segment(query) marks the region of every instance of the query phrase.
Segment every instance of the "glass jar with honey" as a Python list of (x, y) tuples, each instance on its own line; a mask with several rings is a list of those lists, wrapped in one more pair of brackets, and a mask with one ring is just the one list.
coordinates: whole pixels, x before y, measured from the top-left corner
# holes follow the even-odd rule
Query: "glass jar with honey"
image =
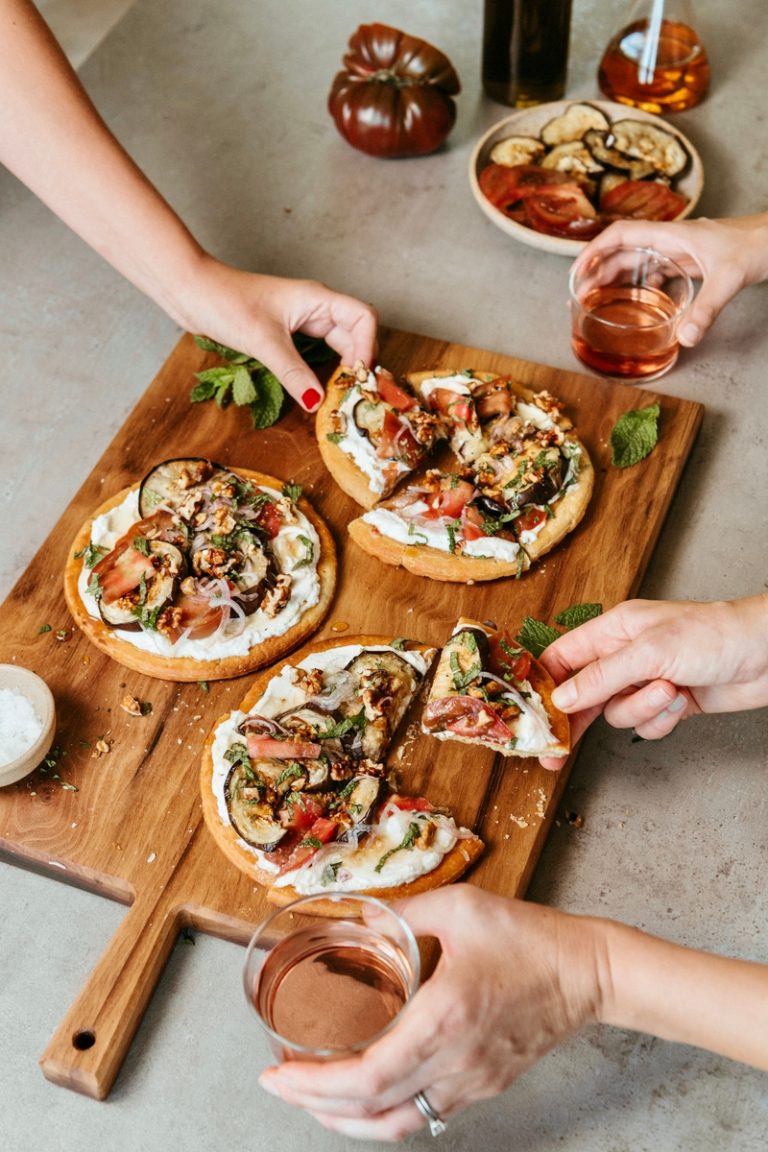
[(609, 99), (658, 114), (685, 110), (699, 103), (709, 89), (710, 67), (706, 51), (696, 31), (692, 0), (635, 0), (629, 12), (627, 21), (610, 41), (601, 60), (598, 73), (598, 82), (601, 90)]

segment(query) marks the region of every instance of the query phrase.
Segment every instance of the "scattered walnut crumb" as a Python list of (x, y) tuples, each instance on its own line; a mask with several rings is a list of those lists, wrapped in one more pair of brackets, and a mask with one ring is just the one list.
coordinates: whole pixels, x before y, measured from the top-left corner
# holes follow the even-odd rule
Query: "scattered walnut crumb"
[(509, 819), (521, 829), (529, 827), (528, 821), (523, 817), (514, 815), (510, 815)]
[(102, 737), (96, 741), (91, 758), (99, 758), (104, 755), (109, 753), (111, 749), (111, 743)]
[(141, 716), (145, 714), (145, 710), (141, 702), (134, 696), (126, 694), (121, 701), (120, 706), (122, 710), (133, 716)]

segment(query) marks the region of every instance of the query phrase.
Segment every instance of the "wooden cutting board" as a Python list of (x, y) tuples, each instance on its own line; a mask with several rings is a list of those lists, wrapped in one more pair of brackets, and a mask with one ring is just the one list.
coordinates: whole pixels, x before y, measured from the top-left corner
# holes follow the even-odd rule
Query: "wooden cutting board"
[[(99, 1099), (107, 1095), (178, 933), (186, 925), (243, 944), (268, 909), (261, 891), (220, 853), (203, 824), (197, 779), (204, 737), (218, 717), (241, 702), (249, 679), (179, 685), (146, 678), (113, 662), (74, 630), (62, 594), (62, 575), (69, 547), (82, 523), (107, 496), (138, 480), (155, 463), (174, 456), (203, 455), (298, 482), (333, 529), (341, 557), (338, 596), (317, 637), (358, 633), (405, 635), (441, 646), (460, 614), (517, 627), (526, 614), (551, 623), (555, 614), (575, 602), (600, 602), (606, 607), (636, 593), (701, 421), (704, 408), (698, 404), (404, 332), (381, 331), (380, 362), (395, 372), (433, 367), (468, 367), (511, 373), (534, 388), (547, 388), (563, 400), (595, 462), (597, 481), (592, 504), (582, 524), (557, 550), (520, 579), (471, 586), (441, 585), (381, 564), (347, 540), (345, 526), (359, 511), (326, 474), (314, 441), (312, 420), (294, 408), (271, 429), (254, 433), (246, 411), (188, 402), (194, 372), (219, 362), (184, 336), (0, 609), (0, 661), (23, 664), (46, 677), (59, 709), (55, 760), (18, 784), (0, 790), (0, 853), (10, 859), (130, 905), (123, 922), (46, 1049), (40, 1063), (48, 1079)], [(535, 762), (508, 763), (498, 756), (422, 738), (411, 743), (403, 765), (408, 791), (423, 792), (481, 835), (488, 848), (469, 879), (490, 890), (514, 896), (524, 893), (568, 777), (570, 763), (558, 774), (545, 772)], [(610, 465), (609, 432), (622, 412), (657, 401), (661, 406), (661, 442), (646, 461), (622, 472)], [(119, 705), (127, 694), (152, 707), (144, 717), (130, 716)]]

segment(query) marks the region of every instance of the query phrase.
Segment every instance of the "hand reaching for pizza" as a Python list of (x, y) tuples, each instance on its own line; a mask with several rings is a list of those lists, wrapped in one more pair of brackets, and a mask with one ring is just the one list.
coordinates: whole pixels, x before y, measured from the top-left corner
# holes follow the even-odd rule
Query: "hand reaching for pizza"
[[(768, 704), (768, 594), (738, 600), (706, 603), (636, 600), (625, 602), (556, 639), (542, 654), (541, 661), (559, 684), (552, 701), (572, 717), (572, 733), (575, 741), (601, 712), (613, 727), (632, 728), (644, 739), (657, 739), (670, 733), (681, 719), (699, 713), (714, 713), (755, 708)], [(544, 767), (559, 768), (562, 761), (544, 760)]]
[[(417, 936), (438, 936), (443, 952), (435, 975), (424, 983), (395, 1028), (360, 1057), (323, 1064), (290, 1062), (262, 1073), (261, 1084), (268, 1091), (311, 1112), (323, 1126), (347, 1136), (374, 1140), (397, 1140), (425, 1126), (412, 1097), (420, 1091), (443, 1118), (502, 1091), (563, 1038), (597, 1017), (600, 921), (581, 918), (517, 900), (507, 900), (462, 883), (396, 903)], [(488, 974), (488, 980), (478, 980), (478, 973)]]
[(363, 363), (370, 366), (376, 354), (377, 315), (373, 308), (352, 297), (338, 293), (318, 282), (268, 276), (236, 270), (204, 254), (183, 289), (183, 298), (179, 299), (180, 284), (176, 284), (175, 310), (179, 320), (189, 331), (205, 334), (220, 343), (246, 352), (267, 365), (297, 402), (308, 411), (314, 411), (322, 402), (323, 392), (317, 377), (296, 350), (291, 337), (297, 332), (326, 341), (345, 364)]
[(702, 285), (678, 333), (680, 344), (693, 347), (709, 329), (723, 309), (739, 291), (768, 277), (768, 214), (764, 214), (725, 220), (698, 219), (676, 222), (620, 221), (613, 224), (587, 245), (575, 263), (580, 266), (616, 246), (631, 245), (656, 248), (675, 260), (696, 279), (702, 279)]

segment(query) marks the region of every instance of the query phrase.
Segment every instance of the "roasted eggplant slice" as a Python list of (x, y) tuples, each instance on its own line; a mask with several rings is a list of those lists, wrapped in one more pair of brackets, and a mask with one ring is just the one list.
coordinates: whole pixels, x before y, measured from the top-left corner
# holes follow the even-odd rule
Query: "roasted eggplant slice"
[[(414, 667), (394, 650), (388, 649), (378, 651), (365, 649), (350, 661), (346, 669), (357, 678), (363, 703), (365, 724), (361, 734), (360, 747), (363, 756), (374, 761), (380, 760), (409, 703), (421, 682), (421, 676)], [(342, 703), (341, 710), (345, 715), (351, 715), (351, 709)]]
[(448, 658), (439, 661), (433, 684), (430, 693), (430, 698), (443, 698), (462, 693), (471, 683), (470, 673), (473, 668), (481, 669), (487, 665), (489, 650), (488, 635), (480, 628), (463, 627), (451, 636), (444, 649)]
[(159, 464), (146, 475), (141, 483), (139, 491), (139, 510), (142, 517), (148, 516), (160, 505), (174, 508), (185, 501), (190, 489), (205, 482), (219, 466), (204, 458), (175, 458)]
[(573, 141), (582, 140), (587, 132), (592, 129), (605, 130), (610, 129), (610, 122), (600, 109), (588, 103), (571, 103), (563, 114), (547, 122), (542, 129), (540, 135), (544, 144), (550, 147)]
[(582, 140), (576, 140), (557, 145), (550, 150), (541, 161), (541, 167), (580, 176), (590, 176), (604, 171), (604, 166), (594, 155)]
[(382, 787), (382, 782), (380, 778), (368, 775), (361, 775), (352, 779), (344, 788), (340, 794), (337, 811), (346, 813), (352, 821), (352, 825), (359, 825), (367, 822), (379, 798)]
[(545, 145), (541, 140), (535, 137), (517, 135), (504, 138), (494, 145), (489, 156), (489, 162), (511, 167), (523, 164), (534, 164), (540, 161), (545, 152)]
[(375, 443), (381, 437), (386, 409), (381, 403), (376, 403), (364, 398), (357, 402), (353, 410), (353, 420), (358, 429), (364, 433)]
[(249, 776), (247, 771), (240, 762), (234, 764), (227, 777), (224, 788), (224, 797), (231, 822), (239, 836), (248, 843), (266, 852), (273, 850), (286, 834), (286, 829), (276, 820), (270, 805), (263, 800), (263, 791)]
[(648, 160), (634, 158), (619, 150), (611, 144), (612, 137), (609, 132), (593, 130), (586, 133), (584, 143), (596, 161), (607, 167), (617, 169), (631, 179), (642, 179), (654, 174), (656, 170)]
[(654, 170), (670, 178), (677, 176), (684, 170), (689, 161), (688, 152), (678, 138), (667, 131), (645, 121), (630, 119), (624, 119), (613, 122), (606, 143), (612, 148), (634, 159), (644, 161), (652, 165)]
[(137, 579), (135, 586), (114, 598), (103, 594), (98, 601), (101, 618), (111, 627), (127, 630), (136, 630), (143, 626), (152, 629), (159, 613), (173, 599), (185, 570), (185, 562), (182, 552), (172, 544), (159, 540), (145, 541), (147, 553), (132, 547), (132, 551), (145, 558), (149, 563), (144, 565), (141, 572), (136, 567)]

